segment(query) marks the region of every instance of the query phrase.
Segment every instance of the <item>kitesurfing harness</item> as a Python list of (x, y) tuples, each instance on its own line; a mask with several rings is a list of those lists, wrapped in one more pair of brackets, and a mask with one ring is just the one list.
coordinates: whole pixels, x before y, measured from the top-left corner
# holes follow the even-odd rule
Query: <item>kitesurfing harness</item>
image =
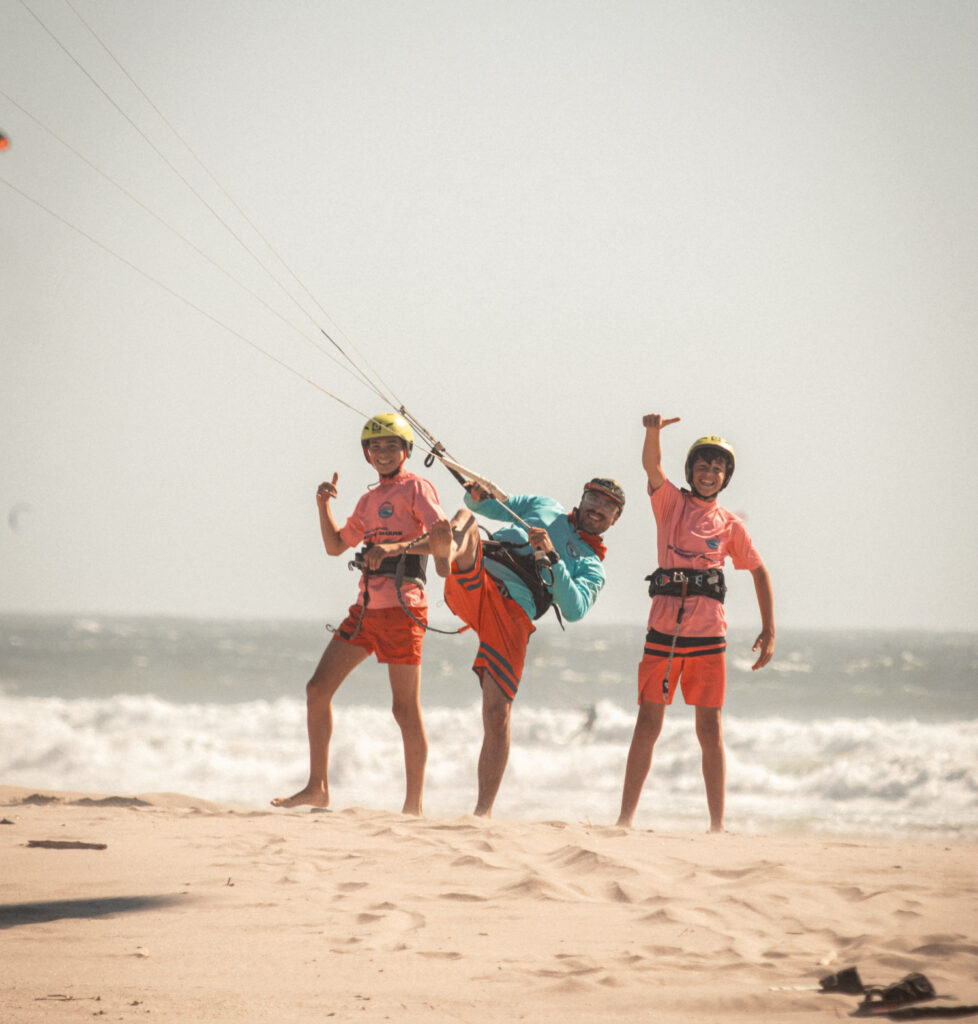
[(688, 596), (705, 596), (717, 600), (722, 604), (727, 590), (722, 569), (695, 570), (691, 568), (679, 568), (667, 569), (657, 568), (655, 572), (644, 578), (650, 582), (649, 589), (650, 596), (676, 596), (681, 599), (662, 686), (663, 701), (668, 703), (669, 689), (669, 679), (676, 646), (685, 609), (685, 601)]
[(359, 570), (364, 577), (363, 598), (359, 619), (353, 632), (348, 635), (341, 632), (340, 637), (351, 642), (359, 633), (369, 601), (370, 590), (369, 585), (371, 577), (380, 577), (394, 579), (397, 587), (398, 598), (403, 608), (408, 611), (401, 595), (401, 587), (404, 582), (411, 582), (423, 587), (426, 583), (425, 556), (405, 553), (384, 558), (376, 569), (369, 568), (364, 557), (369, 549), (369, 545), (357, 551), (348, 566), (351, 571)]
[[(550, 556), (542, 552), (517, 552), (527, 543), (496, 540), (490, 534), (482, 543), (484, 557), (510, 570), (529, 590), (534, 603), (534, 620), (540, 618), (552, 607), (562, 628), (564, 628), (561, 614), (549, 588), (553, 581)], [(350, 570), (359, 570), (364, 576), (363, 600), (357, 625), (350, 635), (341, 632), (340, 636), (349, 642), (357, 636), (362, 625), (369, 599), (369, 582), (371, 577), (386, 577), (394, 580), (399, 603), (410, 619), (427, 630), (452, 636), (466, 630), (468, 625), (456, 630), (443, 630), (432, 626), (417, 617), (402, 595), (402, 586), (406, 581), (423, 587), (426, 582), (425, 567), (427, 556), (410, 554), (410, 547), (400, 555), (384, 558), (377, 569), (368, 568), (365, 559), (368, 546), (358, 551), (349, 565)], [(502, 580), (492, 577), (504, 596), (510, 596)], [(428, 535), (424, 534), (413, 541), (412, 545), (427, 539)]]
[(684, 597), (689, 596), (705, 596), (718, 600), (722, 605), (727, 590), (722, 569), (695, 570), (688, 568), (679, 568), (667, 569), (657, 568), (654, 573), (644, 578), (649, 581), (649, 593), (652, 598), (659, 595)]
[(395, 555), (384, 558), (377, 569), (369, 569), (364, 558), (370, 547), (365, 547), (357, 551), (350, 565), (350, 569), (358, 569), (368, 577), (377, 576), (399, 580), (401, 582), (411, 582), (421, 586), (426, 585), (426, 555), (409, 554), (406, 550), (402, 555)]
[[(483, 556), (510, 570), (529, 590), (534, 603), (534, 620), (540, 619), (552, 606), (562, 629), (564, 628), (559, 608), (554, 602), (552, 593), (549, 588), (553, 583), (552, 562), (545, 552), (519, 552), (515, 549), (526, 547), (526, 542), (516, 542), (496, 540), (491, 535), (483, 543)], [(501, 580), (493, 578), (504, 596), (510, 596)]]
[(399, 603), (402, 609), (411, 620), (426, 630), (449, 635), (453, 635), (463, 632), (470, 627), (464, 626), (456, 630), (443, 630), (432, 626), (418, 617), (404, 599), (402, 589), (404, 582), (413, 583), (423, 588), (426, 583), (426, 569), (427, 555), (410, 554), (411, 547), (427, 539), (427, 532), (414, 539), (404, 553), (384, 558), (377, 569), (368, 568), (364, 557), (370, 546), (360, 549), (349, 564), (351, 570), (359, 569), (364, 577), (363, 600), (359, 617), (356, 627), (350, 635), (340, 633), (341, 637), (349, 642), (357, 636), (362, 625), (369, 599), (369, 582), (371, 577), (393, 578)]

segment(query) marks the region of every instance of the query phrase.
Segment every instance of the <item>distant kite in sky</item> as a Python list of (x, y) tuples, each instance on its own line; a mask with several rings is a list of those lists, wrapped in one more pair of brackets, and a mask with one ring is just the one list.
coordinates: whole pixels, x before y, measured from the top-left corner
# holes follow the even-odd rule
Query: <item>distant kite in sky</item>
[(8, 513), (8, 523), (11, 530), (15, 532), (19, 531), (23, 518), (29, 513), (33, 511), (32, 506), (25, 502), (20, 502), (11, 507)]

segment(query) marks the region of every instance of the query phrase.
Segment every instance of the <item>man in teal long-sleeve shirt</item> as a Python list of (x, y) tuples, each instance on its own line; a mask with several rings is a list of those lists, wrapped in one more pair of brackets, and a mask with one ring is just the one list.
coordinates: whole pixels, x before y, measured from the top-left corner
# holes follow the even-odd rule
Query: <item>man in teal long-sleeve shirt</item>
[[(503, 505), (474, 484), (465, 500), (466, 506), (450, 520), (440, 520), (431, 527), (427, 546), (433, 556), (438, 574), (446, 578), (445, 599), (452, 611), (479, 634), (479, 647), (473, 666), (481, 686), (484, 738), (479, 761), (476, 815), (489, 817), (508, 761), (512, 704), (522, 675), (528, 641), (535, 628), (532, 622), (554, 605), (568, 621), (577, 621), (588, 613), (606, 579), (601, 563), (606, 550), (600, 536), (619, 519), (625, 500), (623, 489), (615, 480), (596, 478), (587, 483), (578, 506), (570, 513), (552, 499), (539, 496), (511, 496)], [(473, 512), (508, 523), (483, 544)]]

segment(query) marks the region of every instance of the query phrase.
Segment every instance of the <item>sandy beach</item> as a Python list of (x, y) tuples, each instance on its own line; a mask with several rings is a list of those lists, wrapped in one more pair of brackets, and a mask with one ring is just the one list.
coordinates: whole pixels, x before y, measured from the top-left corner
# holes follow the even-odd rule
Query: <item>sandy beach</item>
[(248, 812), (169, 793), (119, 797), (0, 787), (0, 944), (3, 966), (0, 1017), (5, 1024), (92, 1019), (198, 1022), (275, 1020), (574, 1021), (807, 1021), (845, 1017), (858, 1005), (858, 997), (812, 991), (820, 977), (853, 965), (867, 984), (892, 983), (912, 971), (925, 972), (944, 999), (929, 1006), (978, 1002), (978, 891), (973, 844), (635, 832), (587, 823), (417, 819), (377, 810)]

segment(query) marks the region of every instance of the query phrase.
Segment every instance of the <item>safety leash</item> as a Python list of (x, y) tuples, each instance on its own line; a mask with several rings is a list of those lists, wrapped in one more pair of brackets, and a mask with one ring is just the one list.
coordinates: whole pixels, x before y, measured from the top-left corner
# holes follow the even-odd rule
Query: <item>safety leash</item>
[(464, 625), (460, 628), (455, 630), (443, 630), (432, 626), (418, 618), (407, 604), (403, 597), (401, 588), (403, 582), (407, 555), (414, 546), (422, 541), (427, 539), (429, 535), (426, 533), (413, 540), (400, 556), (394, 578), (397, 596), (402, 609), (412, 621), (421, 626), (426, 630), (446, 635), (456, 635), (469, 629), (468, 625)]
[(663, 680), (663, 702), (668, 704), (669, 686), (671, 667), (684, 613), (687, 593), (688, 580), (685, 574), (681, 572), (673, 576), (673, 582), (680, 583), (681, 587), (680, 593), (681, 603), (677, 614), (675, 630), (673, 636), (665, 676)]

